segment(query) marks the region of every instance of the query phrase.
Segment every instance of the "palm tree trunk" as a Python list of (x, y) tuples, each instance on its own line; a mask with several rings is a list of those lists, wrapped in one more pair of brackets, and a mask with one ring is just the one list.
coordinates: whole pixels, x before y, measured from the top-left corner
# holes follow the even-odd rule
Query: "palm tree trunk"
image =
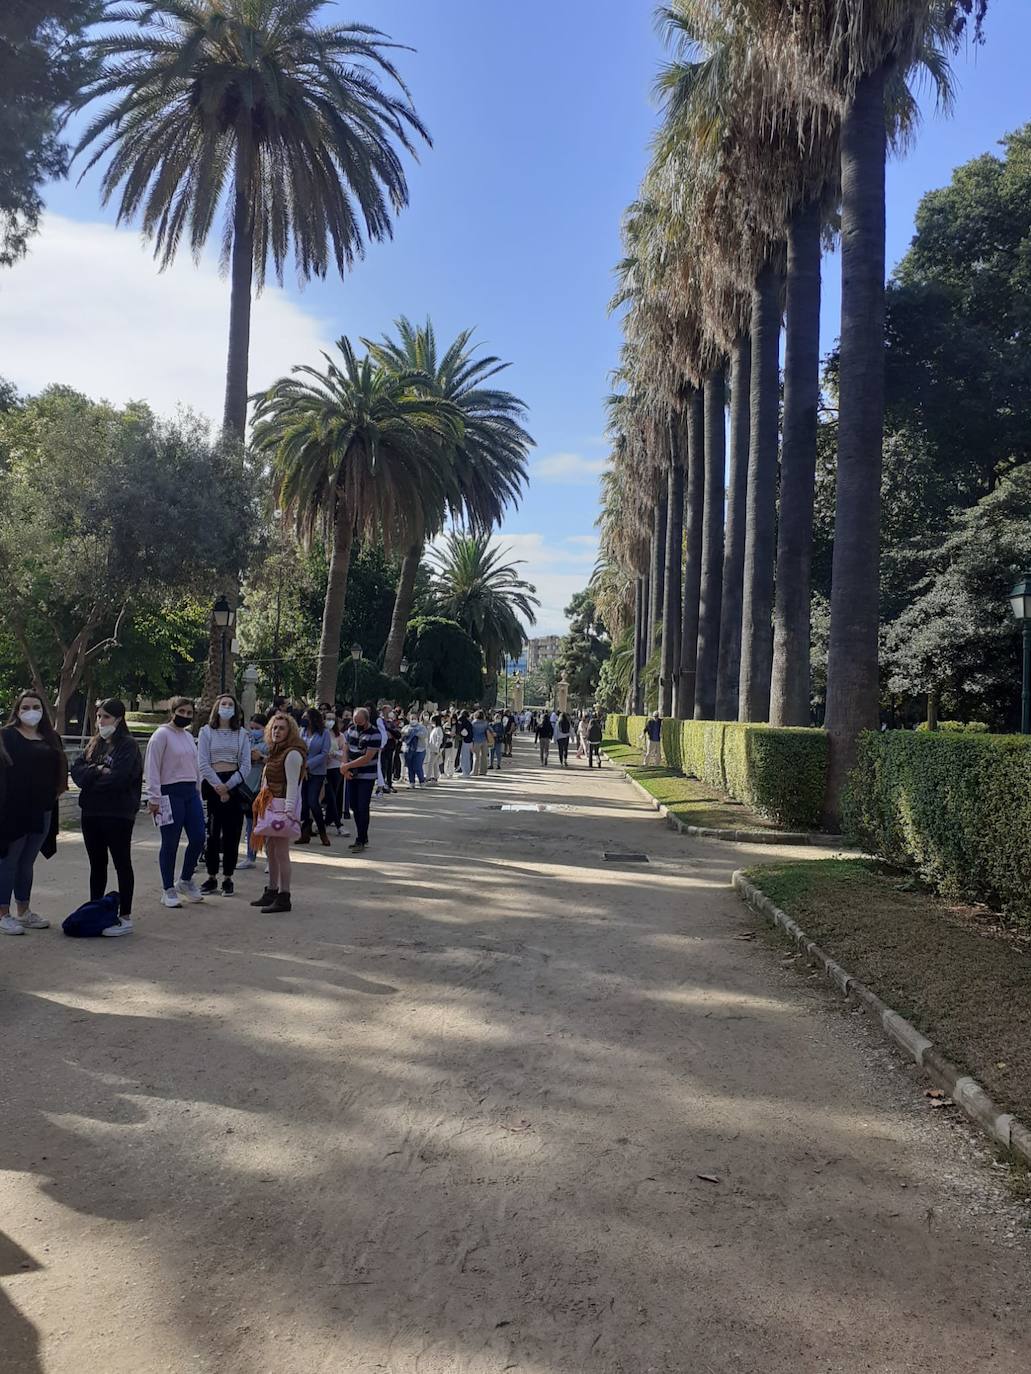
[(818, 202), (804, 206), (793, 219), (788, 234), (783, 430), (774, 627), (774, 647), (770, 715), (772, 725), (804, 726), (810, 723), (810, 576), (819, 394), (821, 280), (821, 216)]
[(641, 592), (640, 615), (638, 629), (639, 633), (636, 647), (638, 671), (635, 704), (635, 712), (639, 714), (644, 710), (644, 690), (643, 671), (647, 658), (646, 650), (647, 642), (647, 620), (650, 601), (650, 574), (646, 573), (641, 576)]
[(859, 730), (877, 726), (879, 687), (878, 658), (880, 497), (884, 402), (884, 318), (886, 129), (884, 111), (885, 69), (863, 77), (844, 113), (841, 142), (842, 194), (842, 282), (837, 475), (826, 721), (830, 750), (824, 821), (832, 826), (838, 822), (843, 784), (854, 759)]
[(662, 659), (659, 708), (663, 716), (669, 716), (673, 711), (675, 679), (679, 674), (679, 644), (682, 610), (681, 601), (682, 579), (682, 532), (684, 489), (684, 471), (678, 460), (672, 423), (669, 428), (670, 436), (670, 461), (667, 480), (667, 521), (665, 550), (664, 596), (662, 626)]
[(704, 462), (704, 403), (701, 391), (693, 390), (688, 402), (685, 417), (687, 459), (684, 528), (685, 559), (684, 564), (679, 678), (676, 705), (676, 716), (680, 719), (691, 719), (695, 700), (705, 485)]
[[(253, 176), (253, 151), (241, 142), (238, 146), (235, 173), (233, 237), (230, 275), (231, 287), (229, 336), (223, 418), (223, 434), (244, 443), (247, 417), (248, 371), (252, 300), (254, 235), (252, 182)], [(201, 704), (210, 705), (221, 690), (223, 639), (224, 632), (216, 626), (213, 617), (209, 624), (209, 644)], [(228, 643), (225, 647), (225, 677), (230, 691), (235, 679), (234, 657)], [(238, 605), (242, 572), (238, 570), (225, 594), (234, 608)]]
[(337, 697), (337, 680), (339, 668), (340, 639), (354, 534), (354, 513), (344, 506), (342, 494), (338, 493), (333, 530), (333, 536), (320, 638), (316, 700), (334, 702)]
[(740, 666), (743, 583), (750, 420), (751, 337), (746, 334), (738, 339), (732, 352), (730, 386), (730, 467), (727, 497), (716, 701), (716, 719), (737, 721), (739, 708), (738, 693)]
[(767, 266), (760, 272), (753, 292), (750, 442), (745, 543), (741, 660), (739, 694), (739, 719), (743, 721), (768, 721), (772, 667), (774, 578), (779, 402), (780, 281), (773, 267)]
[(423, 553), (423, 543), (421, 539), (406, 550), (402, 560), (389, 633), (384, 654), (383, 672), (389, 677), (398, 676), (403, 655), (405, 636), (414, 600), (416, 580)]
[(657, 646), (660, 636), (664, 600), (665, 568), (665, 548), (666, 544), (668, 495), (666, 482), (662, 481), (654, 512), (652, 581), (650, 617), (645, 657), (650, 658)]
[(726, 371), (721, 365), (706, 377), (704, 396), (705, 416), (704, 420), (705, 478), (701, 565), (699, 624), (694, 714), (695, 719), (711, 719), (715, 717), (722, 596), (722, 571), (724, 552), (724, 513), (726, 490)]
[(254, 237), (252, 188), (253, 162), (252, 149), (242, 140), (237, 147), (235, 178), (235, 192), (231, 270), (230, 324), (224, 407), (223, 430), (242, 442), (245, 436), (247, 413), (248, 373), (252, 295)]
[(640, 693), (639, 689), (641, 661), (640, 652), (643, 623), (644, 577), (638, 573), (635, 578), (635, 595), (632, 649), (630, 704), (631, 713), (640, 713)]

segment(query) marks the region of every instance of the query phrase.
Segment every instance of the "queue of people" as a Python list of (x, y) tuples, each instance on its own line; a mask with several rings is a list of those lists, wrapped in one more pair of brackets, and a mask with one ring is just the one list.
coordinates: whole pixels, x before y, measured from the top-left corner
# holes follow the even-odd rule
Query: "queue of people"
[(601, 720), (589, 711), (574, 725), (566, 712), (460, 710), (404, 713), (390, 704), (353, 708), (326, 702), (307, 707), (276, 697), (269, 712), (245, 717), (241, 704), (230, 692), (220, 695), (197, 731), (197, 702), (182, 695), (170, 700), (167, 719), (152, 732), (144, 756), (128, 727), (124, 702), (112, 697), (97, 704), (94, 732), (70, 767), (44, 698), (29, 691), (18, 697), (0, 736), (0, 933), (15, 935), (48, 928), (50, 921), (32, 910), (33, 878), (38, 857), (55, 853), (60, 798), (72, 780), (77, 787), (83, 841), (89, 863), (90, 902), (105, 899), (112, 868), (119, 916), (99, 933), (112, 938), (132, 934), (135, 884), (131, 839), (142, 812), (159, 832), (157, 863), (163, 907), (178, 909), (216, 895), (234, 896), (236, 872), (264, 865), (267, 882), (252, 906), (274, 916), (292, 911), (292, 846), (318, 843), (331, 848), (330, 830), (343, 837), (345, 821), (355, 828), (349, 851), (357, 855), (368, 849), (372, 799), (393, 794), (404, 778), (414, 791), (502, 770), (518, 731), (533, 731), (545, 765), (554, 741), (561, 766), (567, 766), (570, 740), (579, 740), (578, 754), (600, 767)]

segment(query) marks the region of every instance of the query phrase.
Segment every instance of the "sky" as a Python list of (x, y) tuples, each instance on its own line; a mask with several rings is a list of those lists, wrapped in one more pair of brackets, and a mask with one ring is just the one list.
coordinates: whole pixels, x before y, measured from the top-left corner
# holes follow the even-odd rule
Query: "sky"
[[(563, 631), (565, 604), (588, 581), (595, 560), (598, 475), (605, 459), (605, 402), (619, 349), (619, 322), (608, 315), (622, 212), (638, 191), (657, 117), (650, 90), (662, 55), (649, 0), (522, 0), (518, 6), (483, 0), (351, 0), (333, 7), (342, 19), (373, 23), (412, 49), (396, 58), (434, 142), (409, 169), (411, 204), (398, 218), (393, 240), (373, 245), (347, 278), (267, 287), (255, 308), (250, 383), (258, 390), (345, 335), (379, 337), (398, 316), (431, 317), (442, 340), (473, 326), (485, 349), (511, 363), (503, 382), (527, 402), (534, 449), (529, 490), (500, 533), (543, 603), (531, 635)], [(97, 175), (49, 187), (45, 225), (25, 261), (0, 276), (0, 373), (28, 393), (58, 381), (118, 403), (140, 397), (167, 415), (183, 404), (217, 419), (221, 413), (229, 293), (213, 253), (196, 266), (188, 253), (161, 274), (135, 228), (115, 228), (113, 211), (99, 205)], [(958, 99), (954, 115), (944, 120), (930, 106), (913, 151), (888, 169), (888, 262), (905, 253), (920, 196), (947, 182), (955, 165), (994, 148), (1002, 134), (1031, 119), (1025, 55), (1031, 50), (1031, 4), (1026, 0), (991, 0), (986, 45), (957, 57)], [(834, 346), (840, 300), (838, 259), (825, 263), (823, 343)]]

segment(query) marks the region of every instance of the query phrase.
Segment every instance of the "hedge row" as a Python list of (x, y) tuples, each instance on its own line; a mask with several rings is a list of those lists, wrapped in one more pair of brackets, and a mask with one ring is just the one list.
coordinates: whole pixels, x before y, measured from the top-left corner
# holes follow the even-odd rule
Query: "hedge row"
[(845, 792), (843, 815), (848, 837), (892, 862), (915, 868), (947, 898), (985, 903), (1031, 922), (1031, 737), (894, 731), (864, 734), (860, 740), (858, 761)]
[[(680, 721), (667, 718), (662, 725), (663, 756), (667, 765), (718, 788), (786, 828), (808, 830), (819, 827), (823, 802), (828, 742), (823, 730), (771, 727), (766, 725), (708, 721)], [(640, 743), (646, 716), (609, 715), (607, 722), (607, 736), (632, 745)]]

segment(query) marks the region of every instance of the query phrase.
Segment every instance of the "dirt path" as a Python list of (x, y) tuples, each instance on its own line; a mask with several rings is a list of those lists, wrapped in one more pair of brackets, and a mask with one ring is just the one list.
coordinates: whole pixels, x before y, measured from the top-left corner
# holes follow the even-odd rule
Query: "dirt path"
[[(821, 985), (780, 968), (778, 950), (736, 939), (749, 920), (725, 884), (748, 850), (676, 838), (614, 773), (532, 768), (530, 746), (520, 745), (519, 766), (491, 779), (388, 799), (375, 810), (368, 858), (312, 849), (297, 864), (294, 916), (275, 922), (245, 905), (260, 877), (242, 874), (239, 897), (176, 913), (158, 909), (153, 836), (140, 825), (138, 935), (127, 940), (70, 942), (54, 931), (0, 944), (0, 1369), (25, 1374), (372, 1374), (579, 1374), (809, 1374), (816, 1371), (1027, 1372), (1031, 1361), (1026, 1230), (984, 1148), (928, 1110), (920, 1085)], [(53, 915), (69, 910), (86, 872), (76, 836), (45, 869), (37, 906)], [(647, 866), (603, 862), (603, 849), (647, 851)], [(554, 812), (486, 810), (492, 802), (560, 804)]]

